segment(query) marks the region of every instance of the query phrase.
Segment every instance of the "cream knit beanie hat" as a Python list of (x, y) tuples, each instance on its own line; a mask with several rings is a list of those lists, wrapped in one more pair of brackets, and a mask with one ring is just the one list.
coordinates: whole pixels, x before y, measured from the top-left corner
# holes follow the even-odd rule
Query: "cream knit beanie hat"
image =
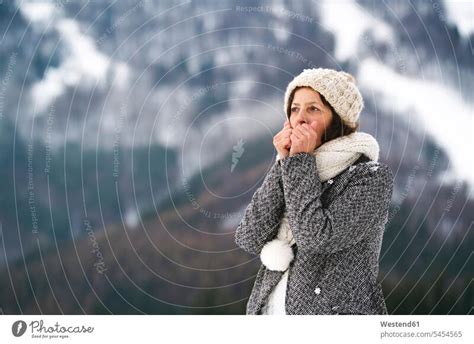
[(354, 126), (358, 122), (359, 116), (364, 106), (362, 95), (355, 84), (355, 80), (353, 76), (343, 71), (337, 71), (332, 69), (318, 68), (305, 69), (288, 84), (285, 94), (284, 109), (284, 113), (287, 114), (289, 98), (292, 91), (299, 86), (309, 86), (319, 93), (324, 96), (344, 122), (350, 126)]

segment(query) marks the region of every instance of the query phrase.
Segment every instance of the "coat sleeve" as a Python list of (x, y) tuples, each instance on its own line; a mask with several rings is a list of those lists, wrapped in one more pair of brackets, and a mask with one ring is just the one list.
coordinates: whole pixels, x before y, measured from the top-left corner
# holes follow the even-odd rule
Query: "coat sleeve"
[(376, 234), (383, 222), (391, 200), (393, 184), (393, 177), (390, 167), (384, 164), (379, 164), (376, 169), (368, 166), (360, 168), (343, 189), (327, 208), (323, 207), (320, 199), (322, 186), (316, 170), (316, 160), (313, 154), (299, 153), (282, 160), (282, 179), (286, 204), (288, 211), (288, 220), (299, 250), (312, 252), (329, 253), (339, 251), (356, 244), (367, 236)]
[(285, 204), (281, 174), (281, 165), (279, 160), (276, 160), (267, 174), (262, 184), (253, 195), (250, 203), (245, 210), (243, 217), (235, 232), (235, 241), (238, 246), (248, 252), (254, 254), (259, 254), (265, 243), (273, 238), (277, 233), (279, 224), (285, 208)]

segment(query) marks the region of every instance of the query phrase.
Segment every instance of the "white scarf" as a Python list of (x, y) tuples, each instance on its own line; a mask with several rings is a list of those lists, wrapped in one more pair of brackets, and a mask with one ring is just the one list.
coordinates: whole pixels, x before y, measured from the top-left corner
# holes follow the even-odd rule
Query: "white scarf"
[[(321, 182), (326, 181), (336, 176), (350, 166), (363, 154), (373, 161), (378, 161), (379, 155), (379, 145), (373, 136), (369, 134), (361, 132), (356, 132), (329, 141), (323, 144), (313, 151), (316, 161), (316, 168)], [(262, 249), (260, 256), (262, 262), (269, 270), (286, 271), (294, 257), (291, 247), (295, 242), (288, 220), (286, 209), (285, 209), (276, 238), (271, 241), (266, 243)], [(278, 153), (276, 160), (280, 159)]]

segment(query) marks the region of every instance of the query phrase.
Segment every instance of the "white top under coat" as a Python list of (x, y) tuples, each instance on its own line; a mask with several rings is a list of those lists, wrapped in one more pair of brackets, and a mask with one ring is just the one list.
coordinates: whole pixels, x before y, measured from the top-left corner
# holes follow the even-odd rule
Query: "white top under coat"
[(268, 301), (262, 309), (262, 314), (267, 315), (285, 315), (286, 313), (285, 303), (286, 295), (286, 291), (288, 279), (289, 270), (286, 270), (270, 295)]

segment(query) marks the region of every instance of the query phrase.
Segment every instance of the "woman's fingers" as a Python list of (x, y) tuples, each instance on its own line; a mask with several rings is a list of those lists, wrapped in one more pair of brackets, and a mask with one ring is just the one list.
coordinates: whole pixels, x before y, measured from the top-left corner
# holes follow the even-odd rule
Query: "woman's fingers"
[(279, 132), (277, 135), (276, 134), (274, 138), (277, 139), (289, 137), (291, 135), (291, 131), (281, 131), (283, 132)]
[(306, 124), (301, 124), (303, 125), (298, 126), (298, 131), (301, 135), (306, 136), (307, 136), (308, 132), (307, 128), (306, 127), (305, 128)]
[(312, 129), (310, 125), (309, 125), (305, 123), (299, 125), (295, 128), (292, 131), (291, 139), (297, 143), (299, 145), (303, 145), (305, 150), (308, 150), (312, 145), (312, 143), (316, 141), (317, 137), (317, 136), (316, 132)]
[(275, 135), (275, 138), (285, 137), (289, 137), (291, 133), (292, 129), (290, 128), (286, 128), (282, 130)]
[(283, 136), (277, 137), (274, 139), (274, 143), (278, 146), (281, 147), (285, 147), (287, 145), (291, 143), (290, 135), (286, 135), (288, 136)]
[(299, 125), (292, 129), (291, 133), (290, 138), (292, 142), (290, 150), (290, 156), (295, 154), (298, 152), (310, 152), (318, 146), (319, 136), (317, 132), (318, 122), (314, 121), (310, 123), (303, 123)]
[(316, 139), (317, 135), (317, 132), (314, 130), (312, 125), (304, 124), (303, 123), (302, 129), (306, 134), (309, 140), (310, 139)]
[(308, 131), (304, 128), (304, 124), (302, 125), (301, 125), (296, 128), (295, 129), (296, 133), (298, 133), (301, 138), (308, 138), (309, 140), (309, 135), (310, 135)]
[(293, 129), (291, 126), (291, 124), (287, 118), (282, 129), (282, 130), (275, 135), (273, 141), (274, 144), (277, 149), (286, 150), (290, 150), (292, 143), (291, 136)]
[(295, 138), (296, 140), (300, 140), (304, 139), (304, 135), (303, 135), (298, 131), (294, 130), (290, 136), (290, 137), (293, 141)]

